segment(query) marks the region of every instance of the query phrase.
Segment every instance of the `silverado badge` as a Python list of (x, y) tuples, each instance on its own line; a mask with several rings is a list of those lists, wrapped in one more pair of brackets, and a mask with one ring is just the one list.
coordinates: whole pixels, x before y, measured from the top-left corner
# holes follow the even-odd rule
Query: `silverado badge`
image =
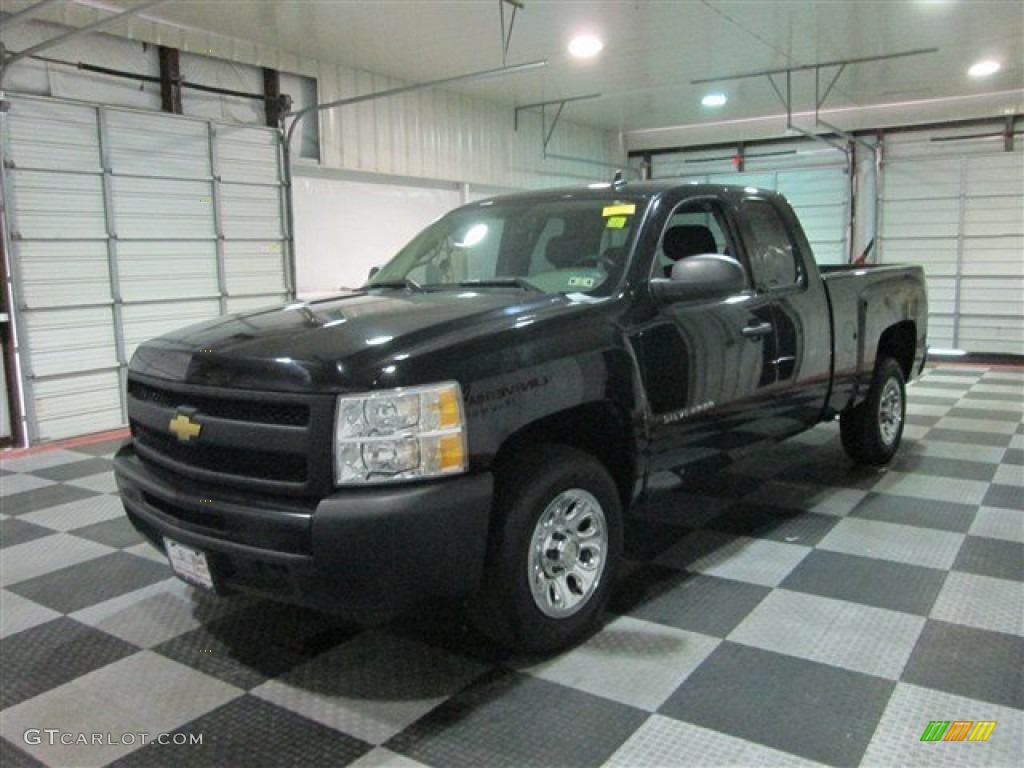
[(179, 413), (169, 423), (168, 428), (178, 437), (179, 441), (186, 442), (192, 438), (199, 436), (202, 426), (200, 424), (193, 422), (187, 414)]

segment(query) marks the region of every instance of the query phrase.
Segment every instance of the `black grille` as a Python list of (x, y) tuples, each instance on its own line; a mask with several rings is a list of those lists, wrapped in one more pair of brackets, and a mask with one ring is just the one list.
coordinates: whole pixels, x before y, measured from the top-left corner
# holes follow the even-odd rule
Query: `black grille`
[[(228, 447), (181, 441), (172, 435), (163, 434), (133, 421), (131, 425), (133, 437), (142, 448), (147, 448), (179, 463), (197, 467), (211, 472), (290, 483), (305, 483), (307, 479), (307, 462), (305, 456), (241, 447)], [(145, 451), (140, 454), (145, 458)]]
[(197, 409), (202, 415), (236, 421), (289, 426), (307, 426), (310, 418), (310, 408), (302, 404), (219, 398), (191, 393), (179, 393), (169, 389), (164, 389), (136, 381), (129, 381), (128, 386), (129, 396), (139, 400), (163, 407), (174, 409), (181, 407), (189, 407)]

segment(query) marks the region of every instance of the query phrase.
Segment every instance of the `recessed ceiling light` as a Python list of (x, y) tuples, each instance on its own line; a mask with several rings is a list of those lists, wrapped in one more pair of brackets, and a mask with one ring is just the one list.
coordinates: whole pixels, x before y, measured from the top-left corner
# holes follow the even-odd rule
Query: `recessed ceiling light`
[(968, 73), (971, 77), (977, 78), (989, 76), (1000, 70), (1001, 66), (999, 62), (995, 60), (988, 59), (978, 61), (969, 68)]
[(589, 58), (597, 55), (603, 48), (603, 41), (598, 37), (591, 35), (581, 35), (572, 39), (568, 46), (569, 53), (574, 57), (583, 58)]
[(710, 93), (704, 96), (701, 101), (702, 105), (706, 107), (720, 107), (726, 104), (728, 99), (724, 93), (714, 92), (715, 93)]

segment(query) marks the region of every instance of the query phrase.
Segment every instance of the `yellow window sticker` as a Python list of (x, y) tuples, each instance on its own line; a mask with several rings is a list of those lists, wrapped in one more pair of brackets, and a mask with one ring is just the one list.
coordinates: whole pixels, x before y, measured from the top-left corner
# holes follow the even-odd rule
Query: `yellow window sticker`
[(624, 229), (627, 220), (627, 216), (612, 216), (607, 219), (606, 227), (609, 229)]
[(605, 217), (609, 217), (627, 215), (631, 215), (635, 213), (636, 208), (636, 204), (615, 204), (617, 205), (604, 206), (602, 214)]

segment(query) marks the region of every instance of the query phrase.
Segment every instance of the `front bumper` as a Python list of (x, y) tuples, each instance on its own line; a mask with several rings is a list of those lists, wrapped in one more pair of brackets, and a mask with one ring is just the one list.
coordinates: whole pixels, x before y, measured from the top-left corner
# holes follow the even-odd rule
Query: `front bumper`
[(274, 498), (200, 486), (142, 464), (129, 443), (119, 451), (113, 463), (118, 488), (130, 521), (161, 552), (164, 536), (206, 554), (216, 589), (245, 591), (329, 611), (390, 610), (434, 597), (451, 597), (471, 593), (479, 587), (486, 554), (493, 486), (492, 475), (483, 473), (425, 483), (339, 491), (319, 501)]

